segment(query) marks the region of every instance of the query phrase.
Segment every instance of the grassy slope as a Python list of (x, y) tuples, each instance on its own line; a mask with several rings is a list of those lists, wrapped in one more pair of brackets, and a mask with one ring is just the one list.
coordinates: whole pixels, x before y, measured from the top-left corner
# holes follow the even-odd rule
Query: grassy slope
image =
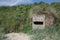
[[(59, 27), (60, 28), (60, 24), (57, 25), (56, 27), (52, 27), (52, 28), (45, 28), (44, 30), (41, 31), (40, 30), (30, 30), (31, 29), (31, 25), (29, 24), (29, 18), (28, 18), (28, 14), (29, 12), (28, 12), (30, 9), (31, 8), (37, 5), (41, 5), (42, 3), (35, 3), (35, 4), (31, 4), (31, 5), (21, 5), (21, 6), (13, 6), (13, 7), (0, 7), (0, 27), (1, 29), (0, 30), (1, 35), (3, 33), (13, 32), (14, 31), (14, 32), (20, 32), (20, 31), (23, 31), (23, 32), (28, 32), (28, 33), (33, 34), (35, 35), (36, 40), (42, 40), (42, 38), (45, 38), (45, 36), (49, 36), (49, 39), (50, 37), (52, 38), (51, 36), (53, 35), (54, 38), (53, 38), (53, 40), (59, 40), (59, 37), (60, 37), (59, 35), (59, 31), (60, 31)], [(55, 33), (58, 33), (58, 35), (56, 36)], [(54, 4), (51, 4), (54, 5)], [(55, 6), (52, 6), (55, 7)], [(55, 36), (56, 36), (56, 39)], [(58, 27), (56, 28), (56, 27)], [(38, 36), (36, 37), (36, 36)], [(57, 37), (58, 36), (58, 38)], [(57, 9), (58, 9), (58, 8)], [(60, 15), (60, 14), (59, 14)], [(22, 29), (23, 28), (23, 29)], [(54, 28), (55, 28), (55, 29)], [(30, 31), (29, 31), (30, 30)], [(48, 40), (48, 39), (47, 40)]]

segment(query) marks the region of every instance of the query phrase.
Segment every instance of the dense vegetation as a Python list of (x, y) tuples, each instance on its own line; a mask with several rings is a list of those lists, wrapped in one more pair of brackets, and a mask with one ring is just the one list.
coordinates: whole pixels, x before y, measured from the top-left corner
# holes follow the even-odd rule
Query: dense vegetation
[[(30, 9), (34, 7), (35, 6), (40, 5), (44, 5), (42, 4), (46, 5), (47, 8), (47, 6), (52, 7), (56, 9), (56, 13), (55, 16), (57, 17), (58, 23), (56, 26), (57, 27), (59, 27), (55, 30), (59, 30), (60, 26), (60, 16), (59, 18), (60, 14), (60, 2), (58, 3), (59, 2), (55, 3), (48, 4), (43, 2), (39, 2), (39, 3), (30, 4), (28, 5), (29, 4), (25, 5), (21, 5), (9, 7), (8, 5), (8, 7), (4, 6), (0, 7), (0, 36), (3, 32), (4, 35), (4, 33), (15, 32), (20, 32), (21, 31), (26, 32), (31, 29), (30, 20), (28, 14), (29, 16), (29, 13)], [(55, 11), (53, 10), (52, 8), (53, 12)]]

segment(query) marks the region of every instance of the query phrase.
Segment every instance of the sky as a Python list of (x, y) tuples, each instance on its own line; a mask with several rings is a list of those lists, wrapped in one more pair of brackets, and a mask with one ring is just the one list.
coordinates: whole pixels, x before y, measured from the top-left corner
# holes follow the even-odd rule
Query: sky
[(0, 6), (12, 6), (20, 4), (32, 4), (33, 3), (42, 1), (46, 3), (50, 3), (49, 4), (53, 2), (60, 2), (60, 0), (0, 0)]

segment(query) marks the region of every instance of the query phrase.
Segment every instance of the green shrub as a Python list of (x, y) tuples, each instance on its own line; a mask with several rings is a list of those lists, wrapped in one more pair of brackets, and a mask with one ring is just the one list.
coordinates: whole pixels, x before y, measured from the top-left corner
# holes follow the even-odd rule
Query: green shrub
[(58, 31), (59, 29), (59, 27), (55, 25), (56, 26), (45, 27), (44, 29), (40, 29), (39, 31), (39, 29), (31, 30), (27, 33), (31, 35), (32, 35), (32, 40), (60, 40), (60, 32)]
[(5, 35), (4, 28), (0, 28), (0, 40), (3, 40), (4, 38), (4, 33)]

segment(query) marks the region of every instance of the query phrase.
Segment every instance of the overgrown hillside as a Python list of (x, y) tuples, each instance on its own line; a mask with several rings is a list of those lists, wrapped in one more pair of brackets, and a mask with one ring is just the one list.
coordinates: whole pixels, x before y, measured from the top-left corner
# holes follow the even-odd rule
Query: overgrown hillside
[[(20, 32), (20, 31), (26, 32), (31, 29), (31, 25), (30, 25), (29, 12), (31, 8), (33, 8), (34, 6), (37, 6), (37, 5), (46, 5), (46, 6), (54, 7), (56, 9), (56, 14), (55, 15), (57, 17), (58, 23), (57, 26), (59, 26), (60, 29), (60, 3), (52, 3), (52, 4), (48, 4), (43, 2), (35, 3), (34, 4), (29, 4), (29, 5), (18, 5), (18, 6), (12, 6), (12, 7), (10, 7), (8, 6), (7, 8), (6, 6), (2, 6), (2, 7), (0, 7), (0, 30), (1, 32), (0, 33)], [(53, 10), (53, 9), (52, 9)], [(53, 12), (54, 12), (54, 11)]]

